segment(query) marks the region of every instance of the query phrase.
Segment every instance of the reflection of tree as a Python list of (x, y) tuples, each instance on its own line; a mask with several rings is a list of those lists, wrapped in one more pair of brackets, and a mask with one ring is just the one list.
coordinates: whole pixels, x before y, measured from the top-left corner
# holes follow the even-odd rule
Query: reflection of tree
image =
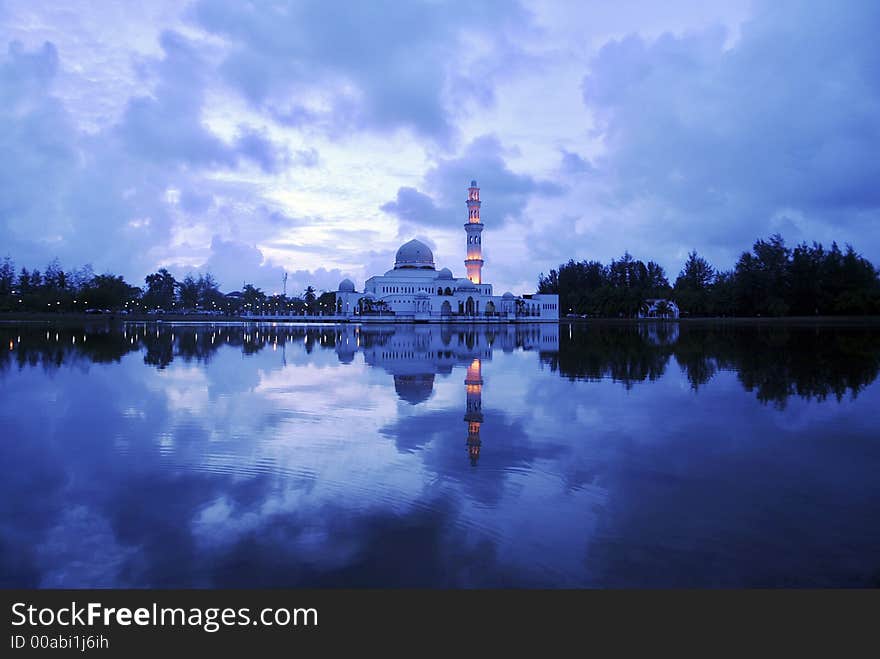
[(0, 371), (9, 370), (14, 364), (19, 368), (41, 366), (52, 371), (71, 359), (82, 359), (96, 363), (110, 363), (118, 361), (126, 354), (139, 348), (132, 344), (122, 332), (117, 332), (104, 325), (91, 327), (87, 330), (76, 326), (53, 326), (49, 328), (41, 325), (0, 326), (0, 344), (4, 349), (0, 351)]
[[(562, 331), (558, 351), (541, 349), (541, 361), (571, 380), (611, 379), (628, 386), (662, 377), (672, 356), (694, 389), (702, 387), (721, 370), (735, 371), (742, 386), (763, 401), (782, 405), (791, 396), (820, 400), (855, 395), (876, 379), (880, 370), (880, 333), (870, 326), (745, 325), (714, 323), (679, 323), (617, 324), (613, 322), (571, 326), (571, 336)], [(133, 352), (141, 352), (145, 363), (162, 369), (176, 359), (207, 363), (221, 346), (237, 348), (246, 356), (289, 342), (300, 343), (308, 353), (316, 349), (337, 350), (340, 345), (351, 346), (351, 351), (382, 346), (407, 328), (334, 326), (307, 327), (264, 324), (225, 325), (221, 324), (178, 325), (171, 323), (96, 323), (85, 326), (20, 324), (0, 325), (0, 371), (34, 365), (53, 370), (67, 361), (114, 362)], [(542, 330), (528, 326), (459, 327), (446, 325), (439, 327), (441, 343), (475, 350), (483, 346), (506, 351), (540, 345), (535, 334)]]
[(705, 353), (714, 354), (721, 367), (736, 369), (740, 381), (746, 390), (755, 392), (760, 401), (782, 404), (792, 395), (809, 399), (824, 400), (830, 395), (839, 400), (848, 394), (854, 396), (876, 379), (880, 370), (880, 334), (868, 327), (817, 328), (813, 327), (777, 327), (771, 326), (744, 331), (717, 331), (694, 338), (706, 344)]
[(0, 353), (0, 370), (6, 370), (16, 363), (18, 367), (42, 365), (47, 368), (56, 368), (64, 363), (84, 359), (91, 362), (102, 363), (118, 361), (128, 353), (142, 351), (145, 364), (162, 368), (168, 366), (174, 359), (207, 363), (221, 346), (237, 347), (246, 355), (258, 353), (268, 346), (295, 340), (303, 342), (309, 352), (317, 345), (332, 350), (338, 340), (339, 328), (305, 327), (276, 327), (256, 325), (176, 325), (171, 323), (109, 324), (71, 326), (9, 325), (0, 327), (0, 340), (4, 349)]
[(558, 352), (542, 354), (542, 359), (566, 378), (591, 380), (610, 378), (630, 386), (636, 382), (655, 379), (662, 375), (671, 355), (682, 369), (694, 390), (710, 381), (719, 370), (734, 370), (745, 390), (754, 392), (760, 401), (782, 405), (792, 394), (803, 398), (822, 400), (832, 395), (838, 399), (848, 394), (854, 396), (876, 379), (880, 370), (880, 333), (868, 326), (731, 325), (706, 323), (702, 324), (681, 324), (678, 335), (642, 330), (630, 325), (596, 324), (586, 327), (572, 326), (571, 339), (563, 331)]
[(555, 370), (572, 380), (597, 380), (608, 378), (622, 383), (628, 387), (637, 382), (656, 379), (663, 375), (671, 350), (669, 346), (659, 346), (647, 340), (637, 325), (595, 325), (573, 327), (571, 338), (560, 339), (559, 352), (542, 354), (542, 358)]

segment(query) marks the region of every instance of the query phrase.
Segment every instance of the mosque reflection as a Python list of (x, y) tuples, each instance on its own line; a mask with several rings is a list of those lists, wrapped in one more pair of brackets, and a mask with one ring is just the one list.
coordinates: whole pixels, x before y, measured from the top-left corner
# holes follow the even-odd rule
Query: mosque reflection
[(356, 350), (361, 349), (366, 365), (381, 368), (393, 376), (395, 390), (400, 400), (416, 405), (427, 401), (433, 392), (436, 374), (449, 375), (456, 366), (466, 368), (465, 380), (466, 405), (464, 419), (467, 424), (467, 452), (471, 465), (476, 466), (480, 456), (481, 444), (480, 431), (484, 418), (482, 413), (483, 363), (492, 360), (493, 349), (508, 352), (523, 350), (545, 353), (557, 352), (559, 348), (559, 329), (557, 325), (537, 324), (533, 326), (514, 325), (498, 327), (475, 328), (471, 326), (427, 325), (413, 325), (380, 329), (368, 326), (355, 329), (355, 340), (351, 341), (350, 328), (339, 329), (335, 339), (340, 362), (352, 362)]

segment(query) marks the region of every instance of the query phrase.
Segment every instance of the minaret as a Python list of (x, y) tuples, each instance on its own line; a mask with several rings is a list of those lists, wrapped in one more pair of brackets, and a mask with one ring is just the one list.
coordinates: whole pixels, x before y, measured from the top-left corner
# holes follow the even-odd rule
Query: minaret
[(480, 217), (480, 191), (476, 181), (472, 179), (468, 192), (467, 204), (468, 210), (468, 222), (464, 225), (467, 236), (467, 256), (465, 262), (468, 280), (476, 284), (481, 284), (481, 270), (483, 263), (481, 248), (481, 235), (483, 228)]
[(481, 375), (481, 363), (479, 358), (475, 358), (468, 367), (465, 381), (466, 389), (466, 414), (464, 418), (468, 425), (467, 449), (471, 464), (475, 467), (479, 458), (481, 444), (480, 435), (480, 430), (483, 419), (481, 408), (481, 392), (483, 381)]

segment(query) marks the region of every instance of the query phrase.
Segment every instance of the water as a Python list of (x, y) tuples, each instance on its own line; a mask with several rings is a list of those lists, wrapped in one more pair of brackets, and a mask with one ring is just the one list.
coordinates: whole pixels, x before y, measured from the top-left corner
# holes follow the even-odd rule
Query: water
[(867, 326), (559, 325), (464, 328), (431, 325), (391, 327), (97, 323), (90, 326), (0, 323), (0, 585), (24, 587), (503, 586), (529, 587), (622, 586), (879, 586), (880, 575), (880, 437), (876, 422), (880, 396), (880, 332)]

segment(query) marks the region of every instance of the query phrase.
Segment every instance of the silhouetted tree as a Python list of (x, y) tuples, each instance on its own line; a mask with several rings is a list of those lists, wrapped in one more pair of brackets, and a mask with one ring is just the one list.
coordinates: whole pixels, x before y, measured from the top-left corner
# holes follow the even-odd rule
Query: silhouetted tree
[(13, 290), (15, 289), (15, 270), (14, 265), (10, 257), (5, 257), (2, 264), (0, 267), (0, 296), (11, 295)]
[(175, 300), (176, 285), (177, 283), (174, 277), (169, 273), (167, 269), (163, 268), (155, 273), (149, 275), (145, 278), (146, 290), (143, 297), (145, 306), (150, 309), (157, 308), (168, 310), (173, 308)]
[(251, 313), (260, 313), (264, 310), (263, 305), (266, 300), (266, 295), (261, 289), (257, 288), (250, 284), (246, 284), (242, 291), (242, 299), (245, 306), (245, 310)]
[(183, 308), (188, 309), (195, 309), (199, 304), (199, 284), (190, 272), (181, 281), (177, 283), (177, 290), (178, 298)]
[(673, 297), (679, 308), (685, 310), (688, 315), (695, 316), (704, 316), (710, 314), (710, 298), (715, 280), (715, 272), (713, 267), (694, 250), (689, 253), (688, 258), (682, 270), (675, 281)]

